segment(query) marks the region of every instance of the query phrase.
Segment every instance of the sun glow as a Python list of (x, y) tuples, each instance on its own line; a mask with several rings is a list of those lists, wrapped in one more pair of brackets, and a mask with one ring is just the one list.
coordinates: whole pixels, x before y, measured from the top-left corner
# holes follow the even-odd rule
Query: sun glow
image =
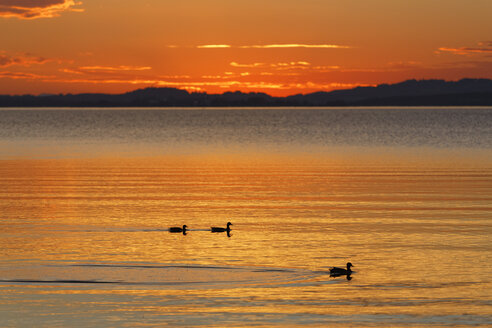
[[(115, 3), (69, 0), (36, 0), (22, 1), (0, 0), (0, 31), (4, 31), (0, 48), (0, 94), (84, 93), (124, 93), (138, 87), (163, 85), (212, 93), (227, 91), (261, 91), (280, 96), (319, 91), (328, 91), (345, 86), (372, 85), (383, 83), (396, 83), (408, 79), (435, 79), (458, 80), (462, 78), (492, 78), (492, 42), (490, 38), (490, 3), (471, 5), (451, 0), (455, 5), (440, 8), (439, 16), (430, 15), (419, 3), (392, 2), (390, 7), (379, 4), (362, 5), (360, 0), (346, 4), (333, 0), (326, 0), (313, 7), (313, 3), (269, 1), (267, 6), (254, 1), (248, 4), (217, 0), (217, 7), (212, 8), (204, 2), (196, 1), (195, 6), (184, 6), (178, 2), (152, 1), (143, 5), (127, 0)], [(392, 12), (401, 12), (403, 20), (421, 22), (412, 28), (396, 20), (387, 20), (389, 7)], [(467, 16), (456, 23), (455, 13), (458, 9)], [(435, 30), (436, 22), (443, 26), (439, 33)]]

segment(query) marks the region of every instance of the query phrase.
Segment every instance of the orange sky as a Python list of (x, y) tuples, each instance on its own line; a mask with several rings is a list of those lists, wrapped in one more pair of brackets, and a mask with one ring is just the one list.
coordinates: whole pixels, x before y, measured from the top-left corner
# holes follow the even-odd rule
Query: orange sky
[(213, 93), (240, 90), (245, 92), (260, 91), (275, 95), (285, 95), (384, 83), (393, 83), (408, 79), (436, 78), (450, 80), (465, 78), (492, 78), (492, 0), (192, 0), (81, 0), (0, 0), (0, 94), (82, 93), (87, 92), (119, 93), (150, 86), (174, 87)]

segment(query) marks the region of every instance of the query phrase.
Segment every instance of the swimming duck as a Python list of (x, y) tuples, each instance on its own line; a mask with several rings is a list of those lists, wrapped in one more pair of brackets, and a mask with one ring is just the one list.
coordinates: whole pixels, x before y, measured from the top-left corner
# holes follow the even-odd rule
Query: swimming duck
[(173, 233), (177, 233), (181, 232), (186, 233), (187, 225), (183, 225), (182, 227), (171, 227), (169, 228), (169, 232)]
[(347, 268), (346, 269), (337, 267), (334, 267), (330, 269), (330, 275), (336, 276), (343, 275), (350, 275), (352, 272), (351, 267), (353, 267), (352, 263), (348, 262), (346, 265)]
[(227, 228), (219, 227), (211, 227), (211, 232), (227, 232), (229, 233), (231, 229), (230, 230), (230, 226), (233, 224), (230, 222), (227, 223)]

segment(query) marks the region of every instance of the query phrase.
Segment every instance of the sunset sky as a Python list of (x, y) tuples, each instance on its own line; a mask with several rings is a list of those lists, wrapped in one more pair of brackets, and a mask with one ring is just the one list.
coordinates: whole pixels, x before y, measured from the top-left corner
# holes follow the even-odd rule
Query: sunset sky
[(226, 91), (262, 92), (278, 96), (402, 81), (408, 79), (430, 79), (492, 78), (492, 0), (199, 0), (80, 0), (0, 0), (0, 94), (84, 93), (89, 92), (120, 93), (146, 87), (173, 87), (219, 94)]

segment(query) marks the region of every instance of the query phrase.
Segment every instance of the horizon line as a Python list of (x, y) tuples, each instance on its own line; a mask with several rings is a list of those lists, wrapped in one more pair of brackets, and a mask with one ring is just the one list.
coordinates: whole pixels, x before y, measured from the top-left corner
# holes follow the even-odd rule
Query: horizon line
[(284, 96), (275, 96), (263, 91), (243, 91), (238, 89), (236, 90), (225, 91), (222, 93), (209, 93), (206, 91), (190, 91), (185, 88), (160, 86), (150, 86), (142, 88), (138, 88), (127, 91), (115, 93), (105, 93), (87, 92), (73, 93), (69, 92), (65, 93), (46, 93), (32, 94), (28, 93), (22, 94), (0, 94), (0, 96), (30, 96), (37, 97), (56, 96), (79, 95), (91, 94), (106, 95), (122, 95), (141, 90), (152, 89), (171, 89), (185, 91), (189, 94), (223, 95), (227, 93), (235, 93), (239, 92), (245, 94), (264, 94), (274, 98), (285, 98), (297, 95), (306, 95), (321, 92), (329, 93), (334, 91), (353, 90), (357, 88), (366, 87), (370, 88), (371, 87), (375, 88), (384, 85), (395, 85), (411, 81), (415, 81), (419, 82), (426, 81), (439, 81), (451, 83), (466, 80), (487, 80), (492, 81), (492, 78), (468, 78), (466, 77), (454, 80), (449, 80), (436, 78), (424, 79), (408, 79), (393, 83), (389, 83), (365, 84), (361, 83), (354, 87), (350, 88), (345, 88), (326, 90), (319, 90), (306, 93), (295, 93)]

